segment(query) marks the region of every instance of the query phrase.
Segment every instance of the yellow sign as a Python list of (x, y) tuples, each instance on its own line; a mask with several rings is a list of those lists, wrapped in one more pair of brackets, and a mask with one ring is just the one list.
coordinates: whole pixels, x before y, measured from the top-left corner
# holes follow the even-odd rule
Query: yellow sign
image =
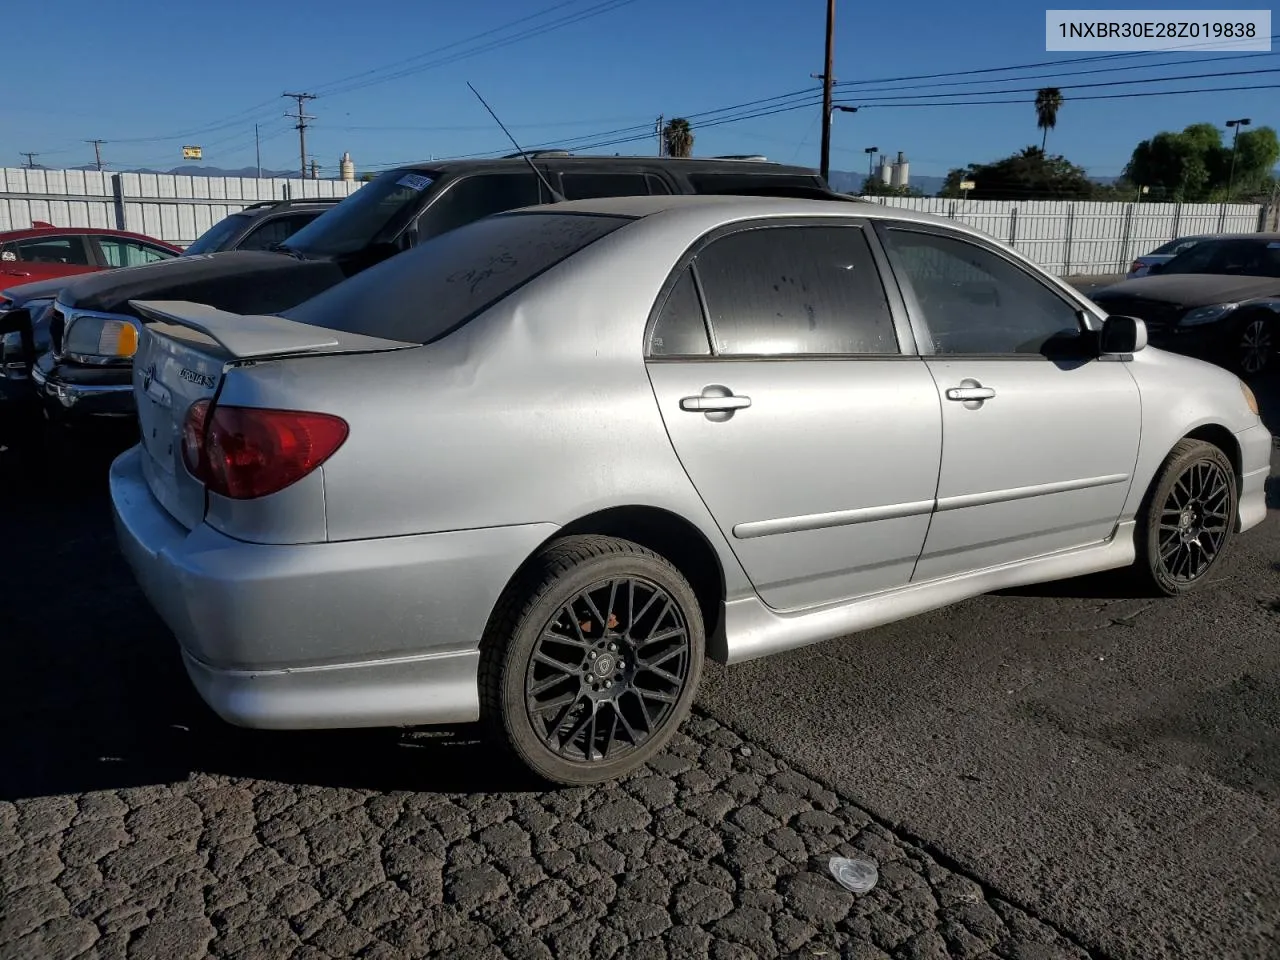
[(962, 180), (959, 185), (960, 189), (966, 191), (974, 189), (977, 184), (972, 180)]
[(182, 151), (184, 160), (197, 160), (202, 159), (202, 148), (199, 146), (183, 146)]

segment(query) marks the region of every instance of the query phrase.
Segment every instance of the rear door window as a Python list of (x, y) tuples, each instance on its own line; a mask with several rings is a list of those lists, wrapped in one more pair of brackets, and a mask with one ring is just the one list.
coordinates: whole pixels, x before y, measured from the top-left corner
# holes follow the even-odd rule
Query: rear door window
[(443, 337), (543, 273), (629, 222), (631, 218), (585, 214), (545, 213), (516, 213), (477, 220), (438, 236), (358, 274), (284, 313), (291, 319), (331, 329), (407, 342), (426, 343)]
[(899, 345), (884, 287), (863, 228), (852, 226), (788, 226), (747, 229), (715, 240), (695, 257), (695, 267), (703, 287), (716, 355), (727, 356), (883, 355), (899, 353)]
[(446, 187), (442, 193), (424, 212), (419, 222), (419, 242), (436, 237), (479, 219), (495, 214), (541, 202), (540, 183), (531, 171), (495, 174), (485, 174), (466, 177)]
[(648, 353), (653, 358), (709, 356), (711, 351), (702, 305), (694, 281), (691, 267), (686, 267), (666, 297), (650, 335)]

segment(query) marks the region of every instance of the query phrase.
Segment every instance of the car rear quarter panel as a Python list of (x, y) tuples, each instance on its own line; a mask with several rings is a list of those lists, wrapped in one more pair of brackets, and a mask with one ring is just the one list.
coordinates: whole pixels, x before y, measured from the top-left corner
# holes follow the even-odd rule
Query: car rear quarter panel
[(1226, 370), (1209, 363), (1147, 347), (1125, 363), (1139, 386), (1142, 402), (1142, 432), (1134, 485), (1125, 506), (1125, 519), (1135, 515), (1148, 488), (1172, 448), (1180, 439), (1201, 428), (1220, 427), (1234, 435), (1258, 424), (1260, 420), (1248, 407), (1238, 378)]
[(637, 244), (616, 233), (532, 282), (514, 296), (436, 343), (391, 353), (308, 358), (262, 364), (228, 380), (221, 401), (337, 413), (350, 424), (349, 438), (323, 467), (328, 540), (341, 541), (522, 524), (567, 524), (610, 507), (643, 506), (666, 510), (692, 523), (720, 554), (730, 597), (750, 589), (724, 539), (686, 476), (667, 436), (645, 368), (642, 345), (649, 310), (684, 244)]

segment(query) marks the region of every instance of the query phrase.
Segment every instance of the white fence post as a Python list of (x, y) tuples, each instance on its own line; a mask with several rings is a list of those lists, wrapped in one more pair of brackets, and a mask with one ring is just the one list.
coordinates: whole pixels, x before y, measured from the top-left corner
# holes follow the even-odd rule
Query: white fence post
[(1068, 202), (1064, 248), (1064, 264), (1063, 275), (1071, 276), (1072, 248), (1075, 202)]

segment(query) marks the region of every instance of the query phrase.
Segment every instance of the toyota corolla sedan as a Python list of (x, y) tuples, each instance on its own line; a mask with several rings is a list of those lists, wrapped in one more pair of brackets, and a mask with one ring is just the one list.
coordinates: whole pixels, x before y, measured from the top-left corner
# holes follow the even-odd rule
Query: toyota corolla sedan
[(574, 201), (486, 217), (385, 262), (278, 316), (242, 316), (187, 302), (135, 302), (146, 320), (133, 366), (142, 442), (112, 464), (110, 483), (119, 541), (145, 593), (175, 634), (197, 691), (228, 722), (262, 728), (397, 726), (486, 720), (513, 756), (550, 782), (581, 785), (619, 776), (655, 756), (688, 711), (706, 656), (728, 664), (846, 635), (997, 589), (1130, 566), (1155, 592), (1176, 596), (1205, 582), (1235, 535), (1263, 520), (1271, 441), (1249, 388), (1224, 369), (1147, 347), (1141, 320), (1101, 314), (1091, 303), (996, 240), (953, 222), (896, 208), (768, 198), (667, 196)]

